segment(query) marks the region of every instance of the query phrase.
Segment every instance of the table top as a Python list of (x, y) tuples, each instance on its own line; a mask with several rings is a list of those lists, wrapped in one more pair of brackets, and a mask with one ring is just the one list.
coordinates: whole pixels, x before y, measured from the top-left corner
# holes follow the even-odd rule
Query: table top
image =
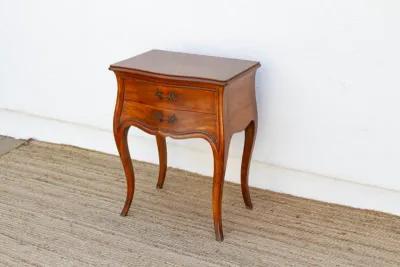
[(132, 71), (143, 72), (147, 74), (151, 74), (198, 79), (221, 82), (227, 82), (237, 76), (249, 70), (260, 66), (260, 62), (244, 60), (219, 57), (192, 54), (159, 50), (152, 50), (128, 59), (115, 63), (110, 66), (110, 70)]

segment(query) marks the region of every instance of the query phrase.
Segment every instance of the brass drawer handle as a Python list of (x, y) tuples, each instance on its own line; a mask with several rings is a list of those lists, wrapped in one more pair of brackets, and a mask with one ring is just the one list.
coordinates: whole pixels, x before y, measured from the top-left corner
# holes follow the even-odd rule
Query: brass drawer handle
[(170, 92), (166, 95), (164, 95), (158, 88), (155, 94), (155, 96), (156, 96), (161, 100), (166, 99), (171, 102), (175, 102), (177, 98), (177, 96), (175, 92)]
[(157, 121), (162, 122), (166, 121), (167, 123), (172, 124), (176, 122), (177, 120), (177, 118), (175, 114), (170, 115), (166, 120), (165, 120), (161, 111), (155, 111), (153, 117), (154, 115), (154, 117)]
[(177, 120), (177, 116), (176, 118), (175, 114), (174, 114), (168, 117), (168, 123), (171, 124), (175, 123)]

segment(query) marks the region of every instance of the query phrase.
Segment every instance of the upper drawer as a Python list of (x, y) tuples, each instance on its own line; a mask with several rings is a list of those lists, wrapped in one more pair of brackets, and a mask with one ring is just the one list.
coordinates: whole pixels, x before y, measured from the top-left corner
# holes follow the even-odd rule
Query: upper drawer
[(153, 106), (162, 108), (201, 112), (214, 114), (216, 109), (216, 92), (206, 89), (201, 89), (186, 87), (181, 87), (161, 84), (135, 79), (125, 79), (125, 100), (128, 100)]

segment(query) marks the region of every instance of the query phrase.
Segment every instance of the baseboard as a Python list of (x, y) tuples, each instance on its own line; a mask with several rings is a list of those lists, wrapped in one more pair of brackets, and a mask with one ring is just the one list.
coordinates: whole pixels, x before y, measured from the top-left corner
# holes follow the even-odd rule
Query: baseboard
[[(251, 186), (285, 193), (307, 198), (359, 208), (375, 210), (400, 215), (400, 192), (352, 182), (335, 178), (285, 168), (258, 161), (252, 161), (250, 182)], [(0, 109), (0, 134), (20, 138), (34, 138), (39, 140), (72, 145), (113, 154), (117, 154), (111, 129), (100, 129), (95, 127), (43, 117), (16, 111)], [(210, 176), (212, 175), (213, 164), (211, 150), (195, 150), (182, 145), (178, 145), (174, 142), (168, 142), (168, 165), (174, 167)], [(157, 164), (158, 160), (155, 138), (151, 136), (138, 135), (134, 132), (129, 136), (129, 140), (133, 158)], [(237, 157), (229, 157), (226, 175), (226, 180), (239, 184), (240, 164), (241, 159)]]

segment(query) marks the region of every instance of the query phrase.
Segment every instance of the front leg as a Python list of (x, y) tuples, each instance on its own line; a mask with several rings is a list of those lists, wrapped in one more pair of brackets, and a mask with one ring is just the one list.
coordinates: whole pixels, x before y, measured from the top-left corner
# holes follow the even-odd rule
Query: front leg
[(156, 187), (160, 189), (163, 187), (164, 182), (166, 174), (167, 164), (167, 150), (165, 137), (158, 135), (156, 135), (156, 138), (159, 156), (159, 175), (157, 185)]
[(219, 147), (211, 145), (213, 149), (214, 163), (213, 188), (212, 191), (212, 199), (213, 215), (215, 235), (217, 241), (223, 241), (224, 237), (223, 235), (222, 220), (222, 201), (225, 172), (226, 167), (227, 159), (231, 137), (230, 136), (220, 141)]
[(124, 170), (126, 178), (127, 190), (125, 203), (123, 208), (121, 212), (121, 216), (126, 216), (128, 212), (132, 202), (134, 192), (135, 182), (135, 178), (133, 169), (132, 162), (130, 155), (127, 141), (127, 137), (129, 128), (129, 125), (123, 127), (119, 126), (114, 129), (114, 134), (115, 140), (119, 153), (120, 157)]

